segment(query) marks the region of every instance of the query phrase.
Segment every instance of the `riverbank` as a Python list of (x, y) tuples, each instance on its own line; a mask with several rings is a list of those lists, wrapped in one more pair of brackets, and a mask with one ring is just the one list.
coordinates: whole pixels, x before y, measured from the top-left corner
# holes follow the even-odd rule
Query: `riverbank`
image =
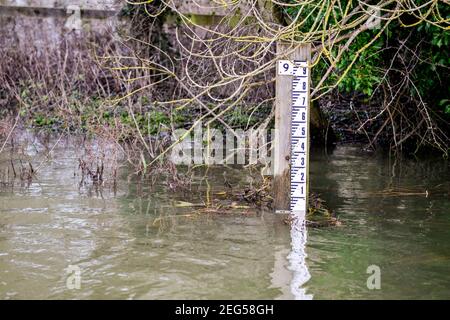
[[(63, 28), (60, 20), (57, 24), (58, 46), (43, 46), (49, 35), (33, 35), (33, 41), (20, 38), (20, 46), (14, 44), (13, 33), (5, 29), (4, 44), (0, 50), (4, 62), (0, 67), (0, 135), (7, 136), (13, 125), (97, 137), (107, 136), (130, 147), (129, 154), (137, 170), (142, 170), (167, 148), (165, 137), (180, 128), (191, 130), (193, 125), (200, 120), (210, 128), (224, 130), (270, 129), (274, 128), (275, 67), (276, 63), (275, 42), (258, 51), (249, 44), (248, 50), (240, 52), (241, 41), (215, 39), (214, 28), (227, 30), (229, 24), (200, 26), (191, 21), (178, 21), (179, 15), (175, 8), (166, 8), (156, 16), (149, 16), (147, 8), (158, 12), (162, 9), (156, 2), (147, 7), (129, 4), (123, 7), (118, 15), (102, 21), (104, 28), (86, 28), (77, 33)], [(312, 146), (331, 149), (335, 143), (362, 143), (372, 152), (378, 149), (405, 155), (438, 153), (448, 158), (450, 121), (446, 106), (446, 88), (438, 87), (445, 82), (446, 73), (442, 73), (442, 82), (421, 83), (421, 79), (435, 79), (430, 76), (404, 83), (402, 74), (415, 73), (411, 70), (421, 58), (414, 55), (414, 66), (403, 65), (410, 53), (402, 44), (397, 50), (392, 44), (384, 48), (381, 40), (367, 54), (367, 59), (360, 58), (338, 86), (318, 98), (313, 93), (311, 107), (311, 126)], [(326, 73), (335, 81), (346, 63), (333, 71), (320, 59), (312, 70), (312, 93), (320, 90), (321, 78)], [(430, 48), (438, 50), (447, 36), (430, 27), (420, 31), (425, 38), (444, 38), (439, 44), (432, 41)], [(384, 54), (389, 55), (392, 51), (400, 70), (380, 66)], [(209, 48), (211, 56), (205, 55), (202, 41), (215, 43), (214, 48)], [(250, 20), (237, 35), (254, 30)], [(221, 48), (228, 48), (233, 59), (220, 56)], [(256, 60), (248, 58), (257, 52), (265, 53)], [(141, 150), (145, 150), (146, 161), (142, 162)], [(445, 61), (435, 64), (440, 68), (445, 66)], [(442, 49), (434, 53), (440, 58)], [(422, 64), (434, 70), (432, 64)], [(223, 67), (218, 69), (217, 59)]]

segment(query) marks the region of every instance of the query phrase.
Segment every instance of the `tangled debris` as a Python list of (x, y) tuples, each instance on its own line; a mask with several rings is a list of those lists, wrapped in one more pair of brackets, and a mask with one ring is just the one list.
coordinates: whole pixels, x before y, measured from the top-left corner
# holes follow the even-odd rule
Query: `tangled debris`
[(320, 198), (318, 194), (314, 193), (310, 193), (309, 198), (309, 209), (306, 218), (307, 225), (313, 227), (321, 227), (338, 226), (342, 223), (336, 218), (335, 213), (326, 206), (324, 200)]

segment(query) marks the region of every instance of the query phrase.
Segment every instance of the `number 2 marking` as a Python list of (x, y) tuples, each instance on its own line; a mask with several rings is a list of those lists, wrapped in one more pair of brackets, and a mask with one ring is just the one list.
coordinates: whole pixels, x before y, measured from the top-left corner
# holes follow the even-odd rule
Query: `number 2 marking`
[[(307, 184), (309, 179), (308, 174), (308, 159), (309, 155), (308, 140), (308, 125), (309, 109), (308, 109), (310, 82), (310, 70), (306, 62), (296, 61), (290, 68), (291, 73), (293, 70), (292, 88), (293, 94), (291, 119), (293, 120), (291, 126), (292, 131), (296, 136), (292, 139), (291, 154), (291, 210), (294, 212), (307, 212), (308, 190)], [(282, 64), (280, 64), (280, 71), (283, 72)]]

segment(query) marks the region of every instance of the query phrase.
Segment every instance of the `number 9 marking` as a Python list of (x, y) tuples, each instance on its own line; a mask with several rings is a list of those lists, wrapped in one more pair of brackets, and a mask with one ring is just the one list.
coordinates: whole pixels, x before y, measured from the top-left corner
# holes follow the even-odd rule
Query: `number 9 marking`
[(293, 69), (294, 65), (288, 60), (279, 60), (278, 65), (278, 74), (281, 75), (293, 75)]

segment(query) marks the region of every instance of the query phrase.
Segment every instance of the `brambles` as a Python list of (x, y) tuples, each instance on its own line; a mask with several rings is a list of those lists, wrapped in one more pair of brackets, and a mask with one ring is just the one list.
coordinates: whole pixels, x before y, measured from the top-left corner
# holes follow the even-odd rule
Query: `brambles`
[[(80, 134), (106, 140), (117, 146), (134, 173), (151, 181), (157, 173), (170, 172), (166, 184), (170, 190), (189, 185), (168, 160), (168, 151), (176, 142), (171, 142), (171, 133), (180, 127), (191, 132), (199, 122), (209, 129), (269, 129), (273, 126), (274, 106), (274, 67), (277, 61), (276, 42), (288, 42), (293, 49), (307, 42), (313, 45), (313, 79), (312, 95), (322, 137), (329, 137), (330, 127), (318, 108), (327, 115), (337, 133), (366, 142), (371, 149), (380, 146), (390, 150), (412, 152), (431, 147), (446, 155), (449, 149), (448, 133), (450, 108), (448, 92), (449, 58), (444, 48), (449, 44), (448, 22), (449, 10), (447, 1), (380, 1), (376, 4), (341, 0), (310, 1), (225, 1), (214, 5), (217, 10), (215, 17), (201, 19), (202, 14), (185, 12), (176, 1), (153, 1), (149, 3), (127, 4), (122, 13), (123, 19), (129, 19), (129, 24), (121, 31), (122, 39), (84, 39), (77, 43), (65, 43), (56, 51), (22, 53), (7, 47), (0, 49), (4, 62), (0, 67), (0, 116), (3, 120), (0, 127), (1, 152), (7, 144), (12, 132), (21, 124), (42, 130)], [(109, 161), (105, 154), (100, 160), (79, 159), (82, 176), (99, 185), (105, 182), (105, 166)], [(244, 200), (265, 204), (265, 190), (251, 189), (242, 196)]]
[[(274, 115), (269, 108), (246, 119), (239, 106), (272, 105), (274, 93), (274, 66), (277, 59), (274, 44), (281, 41), (292, 43), (292, 48), (306, 42), (313, 43), (313, 99), (320, 101), (323, 109), (333, 118), (334, 104), (342, 106), (350, 112), (349, 120), (357, 124), (350, 130), (355, 134), (362, 133), (370, 148), (381, 146), (390, 150), (414, 152), (424, 147), (433, 147), (446, 155), (449, 147), (448, 124), (446, 117), (448, 89), (440, 90), (447, 80), (448, 58), (443, 50), (436, 50), (448, 43), (448, 30), (449, 5), (444, 1), (380, 1), (375, 4), (342, 0), (322, 0), (318, 1), (237, 1), (211, 4), (216, 15), (209, 23), (200, 22), (197, 14), (190, 14), (176, 1), (154, 1), (150, 4), (128, 5), (127, 10), (134, 13), (133, 19), (144, 23), (149, 32), (144, 34), (139, 28), (136, 41), (151, 51), (148, 55), (137, 53), (134, 62), (138, 62), (140, 75), (136, 81), (156, 76), (157, 81), (142, 87), (154, 91), (153, 100), (164, 105), (177, 105), (177, 109), (195, 110), (197, 119), (205, 120), (206, 125), (229, 127), (246, 126), (250, 123), (256, 127)], [(164, 45), (151, 43), (149, 36), (162, 29), (167, 30), (169, 36)], [(170, 98), (160, 94), (165, 84), (174, 89)], [(177, 21), (176, 28), (170, 29), (168, 20)], [(115, 64), (124, 65), (124, 59), (116, 59)], [(202, 12), (208, 12), (208, 7), (201, 7)], [(156, 26), (150, 23), (155, 16)], [(361, 105), (361, 110), (356, 110), (355, 105)], [(190, 11), (196, 12), (194, 3)], [(369, 112), (363, 116), (364, 107)], [(332, 100), (332, 105), (323, 104)], [(352, 103), (343, 104), (347, 100)]]
[[(214, 3), (216, 17), (206, 24), (198, 22), (198, 14), (189, 14), (175, 1), (153, 1), (149, 3), (125, 4), (120, 17), (130, 20), (120, 32), (122, 39), (87, 39), (75, 44), (65, 44), (59, 52), (51, 52), (23, 54), (2, 49), (5, 62), (0, 68), (0, 102), (6, 111), (21, 110), (21, 117), (37, 128), (66, 129), (72, 132), (95, 133), (100, 126), (120, 131), (116, 138), (122, 143), (135, 139), (147, 153), (152, 153), (148, 145), (150, 137), (182, 127), (189, 130), (199, 120), (211, 128), (246, 128), (272, 125), (274, 88), (275, 42), (291, 42), (292, 48), (306, 42), (313, 43), (313, 98), (321, 102), (314, 107), (324, 109), (332, 121), (338, 118), (333, 111), (344, 108), (352, 125), (344, 127), (367, 141), (370, 147), (382, 146), (388, 149), (414, 151), (424, 146), (435, 147), (445, 154), (448, 150), (448, 88), (440, 89), (447, 83), (449, 62), (444, 48), (449, 43), (448, 26), (449, 9), (446, 1), (383, 1), (373, 4), (343, 0), (299, 1), (225, 1), (222, 5)], [(342, 122), (334, 121), (334, 127), (338, 132)], [(188, 9), (195, 13), (196, 7), (193, 2)], [(325, 120), (319, 124), (331, 130)]]

